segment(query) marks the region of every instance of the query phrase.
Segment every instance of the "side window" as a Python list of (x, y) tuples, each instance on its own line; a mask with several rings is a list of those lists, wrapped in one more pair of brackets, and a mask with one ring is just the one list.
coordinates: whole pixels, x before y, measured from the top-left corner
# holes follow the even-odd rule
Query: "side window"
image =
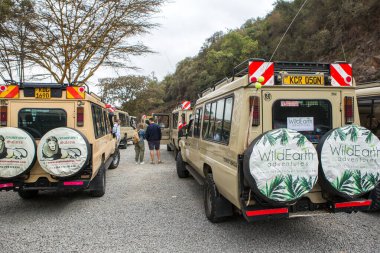
[(103, 110), (104, 125), (105, 127), (105, 134), (107, 134), (111, 133), (112, 128), (110, 124), (109, 119), (107, 116), (107, 111), (105, 110)]
[[(209, 120), (205, 120), (206, 117), (204, 117), (203, 126), (203, 131), (205, 131), (203, 134), (204, 139), (218, 142), (227, 143), (229, 142), (230, 135), (231, 129), (232, 113), (233, 107), (233, 97), (224, 98), (206, 105), (206, 110), (210, 107), (210, 113)], [(201, 117), (201, 111), (197, 112), (195, 117)], [(195, 126), (194, 135), (196, 134), (196, 124)]]
[(210, 115), (211, 104), (209, 103), (210, 104), (206, 104), (205, 109), (203, 120), (203, 126), (202, 130), (203, 138), (206, 138), (209, 125)]
[(103, 117), (102, 108), (98, 106), (93, 104), (92, 107), (92, 111), (93, 121), (95, 136), (97, 138), (99, 138), (105, 135), (106, 134), (106, 130)]
[(119, 113), (119, 118), (121, 121), (120, 127), (121, 125), (121, 127), (125, 127), (129, 126), (127, 124), (127, 118), (126, 114), (122, 113)]
[(378, 137), (380, 137), (380, 99), (376, 98), (372, 98), (374, 99), (358, 99), (358, 106), (361, 125), (369, 129)]
[(216, 116), (215, 119), (215, 128), (213, 136), (213, 140), (216, 141), (222, 141), (223, 124), (224, 108), (225, 99), (222, 99), (217, 102)]
[(232, 118), (233, 102), (233, 98), (231, 97), (229, 98), (227, 98), (225, 102), (225, 108), (224, 112), (223, 125), (222, 142), (229, 142), (230, 135), (232, 122)]
[(173, 129), (177, 129), (178, 127), (178, 113), (174, 113), (173, 116), (173, 122), (172, 127)]
[(193, 137), (199, 138), (200, 137), (201, 127), (202, 112), (202, 108), (198, 108), (196, 111), (195, 116), (193, 122), (194, 126), (194, 130)]

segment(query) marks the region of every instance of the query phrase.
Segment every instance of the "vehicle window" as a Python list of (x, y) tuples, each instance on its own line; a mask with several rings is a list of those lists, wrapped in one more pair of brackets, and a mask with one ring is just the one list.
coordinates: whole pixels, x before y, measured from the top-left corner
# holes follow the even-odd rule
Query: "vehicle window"
[(193, 120), (190, 120), (188, 125), (185, 127), (187, 131), (188, 136), (192, 136), (193, 134), (193, 122), (194, 124)]
[(19, 118), (18, 123), (18, 127), (23, 129), (29, 133), (35, 138), (38, 139), (40, 138), (49, 131), (55, 128), (60, 127), (67, 127), (67, 116), (66, 112), (62, 109), (44, 109), (26, 108), (20, 110), (18, 117)]
[(127, 118), (126, 114), (120, 113), (119, 114), (119, 118), (121, 121), (121, 122), (120, 126), (122, 127), (126, 127), (128, 126), (127, 119)]
[(225, 99), (225, 108), (224, 112), (223, 123), (222, 142), (229, 142), (231, 129), (233, 103), (233, 99), (232, 97)]
[(223, 125), (224, 107), (225, 100), (223, 99), (218, 101), (217, 102), (216, 110), (215, 125), (215, 129), (213, 135), (213, 140), (218, 142), (222, 140)]
[(380, 99), (378, 98), (372, 98), (370, 99), (358, 99), (358, 106), (361, 125), (369, 129), (378, 137), (380, 137)]
[(206, 104), (205, 109), (203, 120), (203, 127), (202, 132), (203, 138), (206, 138), (207, 132), (209, 126), (210, 114), (211, 104)]
[(213, 102), (211, 105), (209, 121), (208, 127), (206, 131), (206, 135), (205, 137), (206, 139), (210, 139), (214, 136), (213, 135), (215, 128), (215, 120), (216, 106), (216, 102)]
[(330, 130), (332, 129), (331, 108), (331, 103), (326, 100), (278, 100), (273, 103), (272, 113), (273, 117), (272, 129), (283, 128), (287, 128), (295, 130), (305, 135), (312, 143), (318, 143), (321, 137)]
[(105, 134), (107, 134), (112, 133), (112, 129), (111, 125), (109, 121), (109, 117), (107, 117), (107, 113), (108, 114), (106, 110), (103, 110), (104, 125), (105, 127)]
[(98, 138), (99, 138), (105, 135), (106, 133), (101, 107), (98, 106), (93, 104), (92, 107), (93, 122), (94, 126), (95, 137)]
[(177, 129), (178, 127), (178, 113), (174, 113), (173, 116), (173, 122), (172, 127), (173, 129)]
[(201, 125), (202, 112), (202, 108), (198, 108), (196, 111), (194, 119), (194, 130), (193, 137), (199, 138), (200, 137)]
[(160, 127), (161, 128), (169, 128), (169, 115), (156, 115), (157, 123)]

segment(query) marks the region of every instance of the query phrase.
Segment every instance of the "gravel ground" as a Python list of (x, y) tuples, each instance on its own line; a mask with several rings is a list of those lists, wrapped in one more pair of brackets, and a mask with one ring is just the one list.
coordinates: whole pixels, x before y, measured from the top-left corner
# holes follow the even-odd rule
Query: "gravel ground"
[(161, 146), (164, 165), (135, 165), (133, 145), (126, 150), (121, 150), (122, 159), (119, 168), (107, 172), (107, 192), (103, 198), (92, 198), (83, 192), (65, 194), (43, 193), (37, 199), (25, 201), (19, 198), (15, 192), (0, 192), (0, 252), (288, 252), (380, 252), (380, 213), (337, 214), (319, 217), (252, 223), (247, 223), (242, 217), (235, 217), (225, 223), (211, 224), (204, 216), (202, 188), (191, 177), (185, 180), (177, 178), (175, 170), (175, 163), (171, 152), (167, 152), (165, 147)]

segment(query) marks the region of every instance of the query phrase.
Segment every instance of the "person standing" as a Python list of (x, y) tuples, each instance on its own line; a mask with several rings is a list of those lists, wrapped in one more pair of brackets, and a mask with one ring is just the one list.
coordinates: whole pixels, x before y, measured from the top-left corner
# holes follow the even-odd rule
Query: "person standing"
[(151, 164), (154, 164), (154, 150), (156, 150), (157, 160), (158, 158), (158, 163), (162, 163), (160, 155), (160, 148), (161, 132), (161, 128), (155, 123), (153, 118), (149, 118), (149, 124), (146, 131), (146, 139), (147, 139), (150, 152)]
[(137, 128), (135, 135), (134, 134), (133, 140), (135, 147), (135, 160), (136, 164), (144, 164), (145, 146), (144, 142), (145, 138), (144, 124), (140, 123)]
[(115, 136), (117, 140), (117, 144), (119, 144), (121, 138), (120, 125), (121, 122), (120, 119), (116, 119), (112, 130), (112, 133), (116, 135)]

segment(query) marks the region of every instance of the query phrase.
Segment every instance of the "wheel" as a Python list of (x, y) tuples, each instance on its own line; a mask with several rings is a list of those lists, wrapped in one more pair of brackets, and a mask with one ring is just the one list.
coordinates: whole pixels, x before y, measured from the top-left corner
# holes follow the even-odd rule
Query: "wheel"
[(169, 144), (167, 144), (167, 151), (172, 151), (172, 150)]
[(177, 174), (179, 178), (185, 178), (189, 177), (189, 173), (187, 169), (186, 170), (186, 166), (185, 162), (183, 162), (182, 158), (181, 153), (178, 153), (177, 156), (176, 162), (176, 166)]
[(372, 204), (370, 208), (371, 211), (376, 211), (380, 210), (380, 184), (378, 184), (375, 189), (371, 192), (370, 197), (371, 201), (372, 199)]
[(213, 179), (212, 174), (207, 174), (206, 179), (206, 183), (204, 189), (204, 200), (205, 212), (206, 216), (211, 222), (215, 223), (223, 221), (227, 219), (228, 217), (233, 215), (233, 208), (231, 203), (222, 196), (219, 193), (217, 189)]
[(38, 190), (28, 190), (30, 191), (19, 190), (18, 193), (21, 198), (26, 199), (31, 199), (37, 196), (38, 194)]
[(118, 167), (120, 160), (120, 152), (118, 148), (113, 155), (113, 159), (111, 165), (110, 163), (109, 169), (114, 169)]
[(91, 185), (90, 196), (95, 197), (101, 197), (105, 194), (106, 180), (106, 171), (103, 165), (99, 170), (97, 175), (95, 177), (91, 182)]

